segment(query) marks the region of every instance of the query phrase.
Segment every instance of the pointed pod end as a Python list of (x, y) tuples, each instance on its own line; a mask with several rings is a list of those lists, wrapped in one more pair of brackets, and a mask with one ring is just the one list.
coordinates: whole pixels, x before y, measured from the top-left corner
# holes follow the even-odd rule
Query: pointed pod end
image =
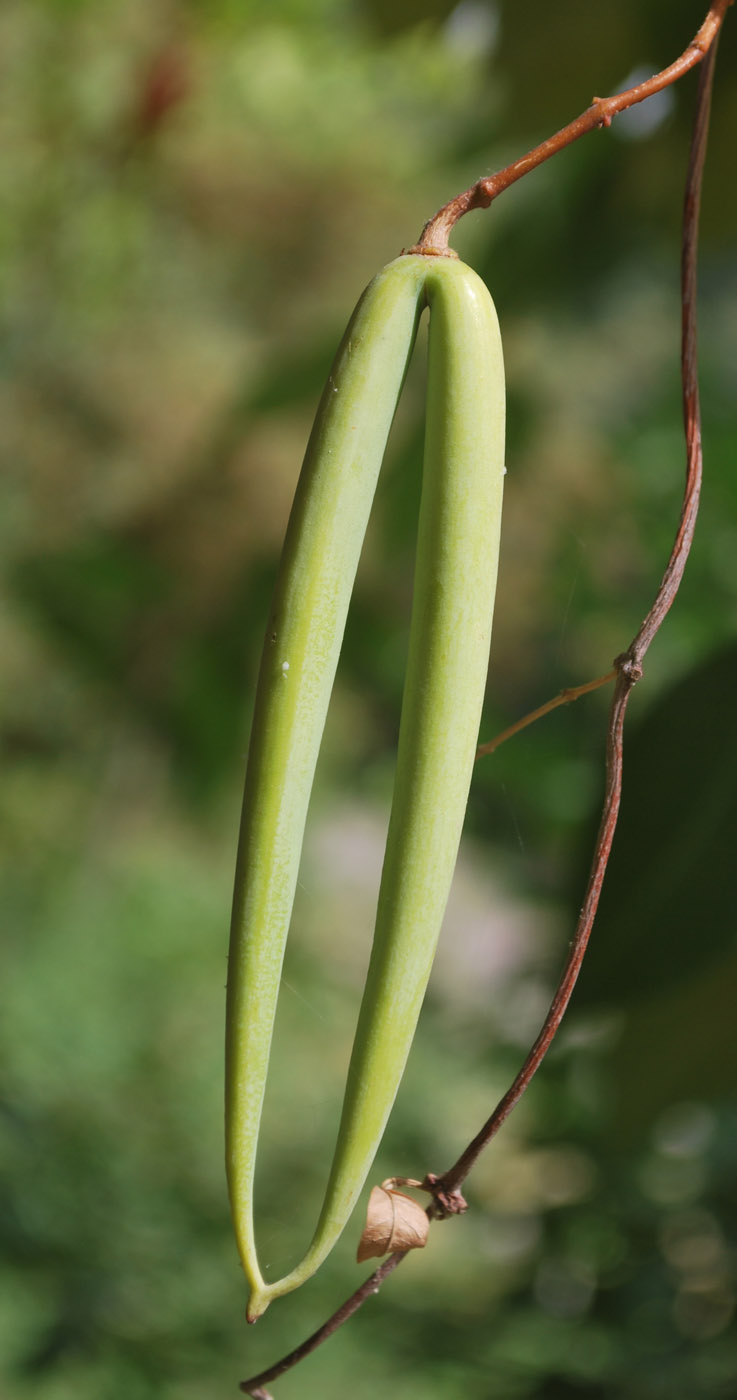
[(269, 1305), (271, 1299), (267, 1291), (253, 1288), (249, 1296), (246, 1309), (246, 1320), (248, 1324), (254, 1324), (262, 1317)]

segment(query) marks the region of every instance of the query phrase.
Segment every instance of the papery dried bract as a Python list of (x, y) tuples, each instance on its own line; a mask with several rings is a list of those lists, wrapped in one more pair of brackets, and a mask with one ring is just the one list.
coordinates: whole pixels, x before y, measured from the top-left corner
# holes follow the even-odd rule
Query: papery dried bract
[(422, 1206), (406, 1194), (377, 1185), (372, 1190), (369, 1198), (366, 1223), (357, 1251), (357, 1261), (361, 1263), (370, 1258), (377, 1257), (399, 1250), (423, 1248), (426, 1244), (430, 1221)]

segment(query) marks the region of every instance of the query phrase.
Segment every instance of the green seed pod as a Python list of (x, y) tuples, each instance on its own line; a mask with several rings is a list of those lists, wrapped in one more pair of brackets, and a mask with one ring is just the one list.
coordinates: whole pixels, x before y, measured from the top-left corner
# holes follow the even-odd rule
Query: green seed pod
[[(499, 329), (489, 293), (477, 275), (455, 259), (407, 255), (385, 268), (365, 291), (348, 328), (319, 408), (290, 520), (263, 654), (248, 764), (236, 879), (229, 965), (226, 1044), (226, 1158), (231, 1204), (239, 1249), (251, 1289), (247, 1317), (255, 1321), (272, 1299), (294, 1289), (314, 1273), (344, 1228), (368, 1173), (396, 1094), (412, 1041), (448, 897), (466, 807), (485, 685), (498, 557), (503, 474), (504, 384)], [(358, 559), (385, 445), (424, 304), (430, 308), (426, 438), (409, 651), (393, 797), (372, 953), (354, 1043), (333, 1163), (315, 1235), (301, 1263), (281, 1280), (266, 1284), (257, 1265), (252, 1208), (256, 1148), (281, 968), (294, 895), (308, 803)]]

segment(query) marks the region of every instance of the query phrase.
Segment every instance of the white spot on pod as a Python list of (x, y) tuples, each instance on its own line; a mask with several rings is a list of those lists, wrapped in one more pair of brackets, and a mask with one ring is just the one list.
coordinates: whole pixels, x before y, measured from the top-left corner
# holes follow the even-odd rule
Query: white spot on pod
[(290, 663), (288, 661), (284, 661), (281, 665), (281, 669), (282, 673), (285, 677), (289, 671), (290, 667)]

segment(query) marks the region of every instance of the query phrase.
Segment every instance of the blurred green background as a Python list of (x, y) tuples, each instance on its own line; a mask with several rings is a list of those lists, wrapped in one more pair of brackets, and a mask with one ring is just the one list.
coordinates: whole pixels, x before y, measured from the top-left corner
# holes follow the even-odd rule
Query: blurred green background
[[(365, 1275), (354, 1263), (358, 1219), (318, 1277), (246, 1330), (245, 1291), (229, 1229), (222, 1159), (222, 1018), (229, 903), (250, 703), (275, 562), (309, 425), (334, 348), (361, 288), (451, 195), (563, 124), (591, 100), (672, 59), (701, 23), (706, 0), (499, 0), (5, 0), (0, 11), (1, 547), (0, 702), (3, 942), (0, 1389), (11, 1400), (186, 1400), (223, 1394), (310, 1332)], [(525, 1102), (468, 1182), (469, 1215), (443, 1227), (330, 1345), (275, 1388), (278, 1396), (473, 1400), (730, 1397), (737, 1393), (735, 1303), (737, 904), (733, 873), (737, 834), (737, 288), (734, 132), (737, 119), (737, 16), (729, 17), (720, 55), (703, 215), (701, 330), (706, 477), (702, 515), (682, 594), (651, 654), (629, 716), (623, 820), (593, 949), (562, 1036)], [(510, 386), (505, 530), (484, 739), (560, 689), (605, 671), (636, 630), (662, 571), (679, 506), (683, 457), (678, 370), (680, 204), (695, 78), (583, 141), (458, 228), (454, 244), (488, 281), (501, 317)], [(264, 1261), (272, 1274), (294, 1259), (311, 1232), (327, 1167), (371, 931), (401, 694), (422, 446), (421, 355), (399, 412), (360, 572), (311, 815), (280, 1011), (264, 1129), (258, 1209)], [(374, 1177), (449, 1166), (508, 1083), (539, 1025), (580, 901), (600, 795), (606, 697), (600, 693), (552, 716), (478, 767), (458, 876), (419, 1035)]]

